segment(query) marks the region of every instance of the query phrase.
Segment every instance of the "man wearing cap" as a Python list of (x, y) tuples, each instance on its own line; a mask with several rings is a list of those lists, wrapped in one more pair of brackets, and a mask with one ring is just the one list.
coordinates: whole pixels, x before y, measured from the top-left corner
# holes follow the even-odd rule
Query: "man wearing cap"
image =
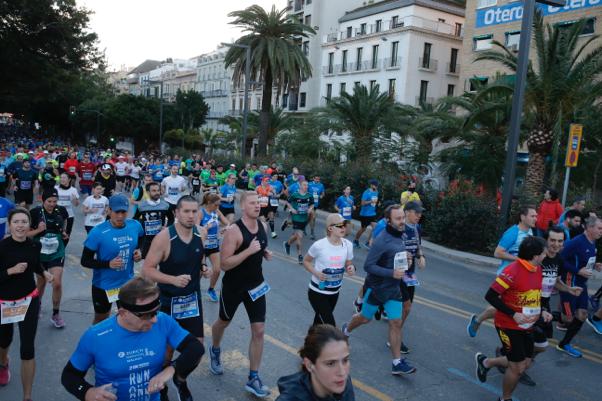
[[(361, 198), (360, 220), (361, 226), (355, 236), (354, 245), (357, 249), (360, 246), (359, 241), (366, 228), (369, 226), (373, 229), (375, 225), (376, 217), (376, 212), (379, 194), (378, 191), (378, 181), (372, 178), (369, 182), (369, 188), (364, 191)], [(365, 246), (369, 246), (369, 241), (367, 241)]]
[(230, 174), (233, 174), (236, 178), (238, 175), (238, 173), (237, 173), (235, 164), (230, 164), (229, 167), (229, 169), (225, 171), (225, 176), (226, 178), (229, 177)]
[(140, 249), (144, 235), (144, 230), (138, 221), (127, 218), (129, 206), (128, 198), (122, 194), (110, 196), (109, 203), (109, 219), (93, 228), (84, 242), (84, 247), (81, 259), (82, 266), (93, 269), (92, 292), (92, 299), (95, 313), (94, 324), (106, 319), (110, 316), (112, 303), (118, 299), (119, 290), (122, 285), (134, 276), (134, 262), (140, 261), (142, 257)]
[[(50, 272), (53, 276), (52, 288), (53, 286), (52, 297), (53, 310), (51, 318), (51, 323), (57, 328), (62, 328), (66, 325), (60, 314), (60, 306), (62, 295), (62, 277), (65, 254), (65, 240), (69, 238), (66, 229), (66, 223), (69, 216), (65, 208), (57, 205), (58, 199), (58, 193), (55, 188), (42, 194), (42, 206), (35, 207), (31, 211), (31, 229), (27, 235), (32, 238), (41, 245), (40, 262), (45, 271)], [(46, 282), (45, 277), (39, 276), (37, 282), (38, 293), (41, 301), (44, 293)]]
[[(83, 335), (69, 361), (63, 370), (61, 381), (66, 390), (80, 400), (112, 400), (159, 401), (160, 393), (171, 380), (178, 390), (179, 399), (183, 401), (193, 401), (192, 396), (186, 385), (186, 378), (198, 365), (204, 352), (204, 347), (197, 339), (181, 327), (169, 316), (160, 312), (159, 290), (152, 282), (141, 277), (136, 277), (125, 284), (119, 294), (117, 315), (89, 328)], [(180, 352), (178, 358), (165, 365), (166, 344)], [(94, 366), (95, 385), (89, 383), (85, 380), (86, 372)]]
[(107, 163), (101, 164), (101, 166), (94, 179), (95, 182), (101, 183), (104, 189), (103, 195), (108, 198), (114, 194), (116, 186), (116, 181), (111, 164)]

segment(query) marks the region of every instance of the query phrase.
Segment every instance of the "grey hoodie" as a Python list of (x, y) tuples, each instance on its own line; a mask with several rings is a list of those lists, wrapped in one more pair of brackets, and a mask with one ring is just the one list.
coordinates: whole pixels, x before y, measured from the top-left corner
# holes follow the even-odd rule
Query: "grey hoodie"
[(344, 393), (322, 398), (316, 396), (312, 389), (310, 374), (304, 371), (300, 371), (292, 375), (281, 377), (278, 381), (278, 386), (280, 394), (276, 400), (277, 401), (355, 401), (355, 397), (353, 388), (350, 377), (348, 377)]

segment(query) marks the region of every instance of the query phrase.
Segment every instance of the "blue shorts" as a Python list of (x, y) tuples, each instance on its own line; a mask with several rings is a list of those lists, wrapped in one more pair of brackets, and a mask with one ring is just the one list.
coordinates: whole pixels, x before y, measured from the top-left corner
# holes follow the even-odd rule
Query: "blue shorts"
[(559, 292), (561, 304), (561, 309), (562, 313), (569, 318), (573, 318), (575, 311), (579, 309), (588, 310), (588, 294), (586, 286), (582, 286), (583, 290), (581, 294), (577, 297), (565, 292)]
[[(387, 315), (388, 319), (401, 319), (402, 315), (402, 302), (398, 300), (388, 300), (382, 305)], [(370, 288), (365, 291), (361, 313), (362, 316), (368, 319), (373, 319), (374, 315), (381, 305), (374, 305), (368, 302), (368, 299), (373, 289)]]

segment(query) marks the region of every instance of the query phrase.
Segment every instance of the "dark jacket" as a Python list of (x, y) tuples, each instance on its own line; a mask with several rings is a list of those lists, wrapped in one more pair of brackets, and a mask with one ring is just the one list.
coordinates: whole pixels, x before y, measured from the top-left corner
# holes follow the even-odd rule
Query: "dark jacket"
[(329, 396), (325, 398), (320, 398), (316, 396), (312, 389), (310, 375), (304, 371), (301, 371), (292, 375), (281, 377), (278, 381), (278, 386), (280, 394), (276, 400), (277, 401), (355, 401), (355, 397), (350, 377), (348, 377), (347, 383), (344, 391), (341, 395)]
[(400, 252), (407, 251), (402, 237), (403, 233), (387, 225), (384, 231), (374, 240), (366, 258), (364, 266), (364, 270), (368, 273), (365, 280), (366, 288), (372, 289), (372, 293), (380, 300), (374, 300), (369, 302), (377, 305), (384, 304), (387, 300), (400, 299), (401, 295), (400, 290), (400, 279), (393, 278), (395, 255)]

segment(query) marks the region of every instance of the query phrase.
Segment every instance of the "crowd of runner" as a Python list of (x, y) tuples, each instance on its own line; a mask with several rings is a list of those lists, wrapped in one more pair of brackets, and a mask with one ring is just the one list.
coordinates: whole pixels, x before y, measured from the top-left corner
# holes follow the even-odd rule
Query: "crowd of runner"
[[(414, 183), (409, 183), (398, 202), (383, 207), (378, 182), (372, 178), (356, 201), (349, 186), (335, 199), (335, 213), (324, 213), (326, 236), (316, 240), (316, 221), (326, 189), (319, 176), (305, 177), (296, 167), (287, 175), (279, 165), (221, 165), (197, 155), (184, 158), (55, 145), (31, 140), (3, 142), (0, 154), (0, 233), (6, 234), (0, 245), (0, 387), (10, 382), (8, 352), (15, 322), (19, 328), (23, 400), (31, 400), (35, 367), (33, 342), (42, 315), (40, 307), (47, 283), (51, 286), (52, 309), (50, 321), (59, 330), (67, 325), (61, 314), (62, 278), (66, 249), (74, 229), (75, 207), (83, 211), (86, 237), (81, 250), (81, 265), (92, 270), (91, 297), (95, 315), (62, 372), (61, 380), (66, 390), (80, 400), (169, 400), (168, 383), (174, 384), (178, 401), (193, 400), (186, 379), (208, 352), (210, 373), (226, 375), (222, 361), (222, 340), (241, 303), (249, 318), (249, 370), (245, 390), (260, 398), (271, 394), (260, 376), (266, 316), (266, 295), (271, 289), (263, 274), (262, 262), (273, 257), (268, 244), (279, 236), (274, 217), (282, 216), (281, 233), (291, 227), (291, 234), (280, 243), (287, 256), (295, 249), (297, 262), (310, 274), (307, 296), (315, 315), (301, 351), (302, 371), (279, 379), (279, 400), (354, 399), (350, 371), (348, 342), (352, 332), (375, 319), (388, 320), (392, 375), (408, 375), (417, 370), (404, 356), (412, 351), (403, 341), (403, 330), (411, 310), (420, 270), (428, 266), (421, 242), (420, 222), (424, 209)], [(533, 236), (539, 212), (527, 206), (520, 211), (520, 222), (506, 231), (494, 255), (502, 261), (497, 277), (485, 297), (492, 306), (469, 320), (468, 333), (473, 338), (484, 321), (493, 317), (502, 345), (491, 358), (480, 353), (475, 356), (478, 380), (485, 381), (490, 367), (505, 370), (502, 400), (510, 400), (517, 382), (535, 385), (526, 372), (536, 354), (544, 351), (552, 332), (552, 319), (558, 320), (567, 333), (556, 349), (578, 358), (581, 353), (570, 343), (585, 321), (602, 335), (602, 314), (598, 302), (602, 291), (588, 298), (587, 283), (593, 269), (602, 270), (596, 258), (596, 242), (602, 235), (602, 221), (592, 214), (585, 218), (579, 199), (572, 208), (537, 231), (546, 239)], [(355, 275), (354, 250), (367, 248), (364, 285), (354, 303), (355, 313), (337, 329), (334, 314), (344, 276)], [(203, 299), (220, 304), (218, 316), (211, 326), (211, 342), (204, 341)], [(551, 305), (550, 295), (560, 290), (561, 306)], [(201, 278), (209, 280), (207, 293), (201, 294)], [(95, 384), (85, 380), (89, 369), (95, 371)], [(314, 243), (305, 251), (303, 238), (308, 235)], [(353, 215), (359, 216), (360, 226), (354, 234)], [(588, 301), (595, 312), (588, 315)]]

